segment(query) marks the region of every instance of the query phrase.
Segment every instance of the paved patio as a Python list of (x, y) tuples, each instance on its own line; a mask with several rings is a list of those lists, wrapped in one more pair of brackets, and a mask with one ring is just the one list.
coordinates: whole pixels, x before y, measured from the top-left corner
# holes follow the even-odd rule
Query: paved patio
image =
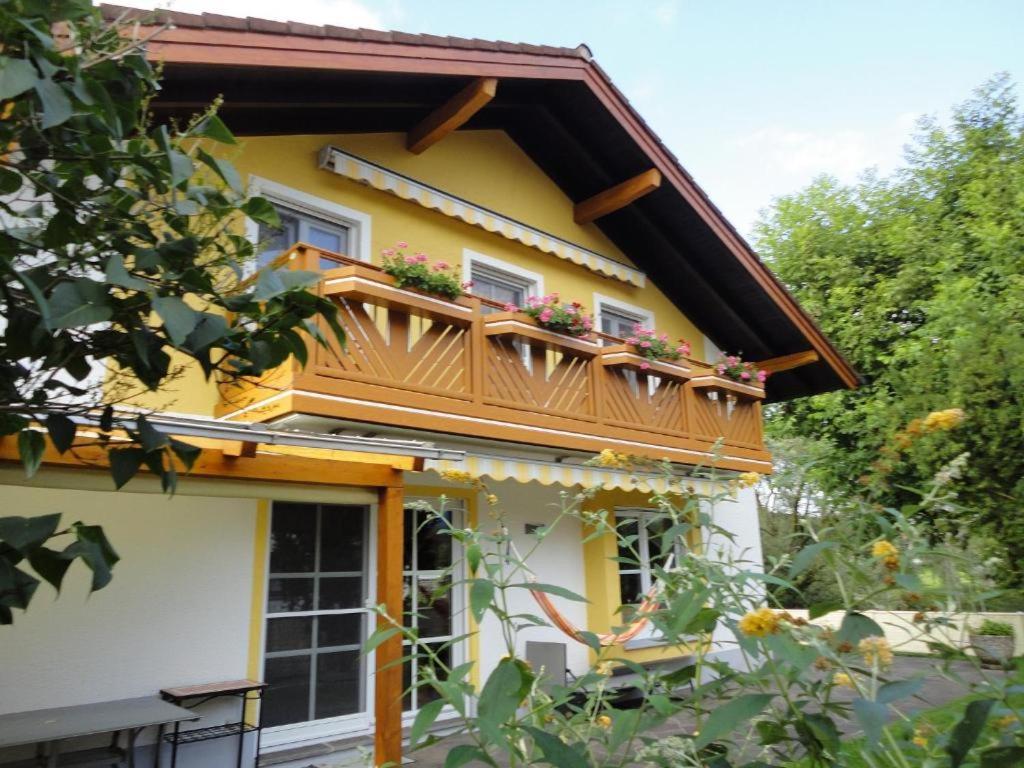
[[(1004, 673), (997, 670), (985, 670), (980, 673), (970, 663), (954, 663), (953, 668), (963, 682), (957, 682), (946, 679), (937, 670), (938, 665), (934, 660), (922, 657), (896, 656), (891, 675), (899, 680), (921, 675), (925, 681), (922, 690), (915, 699), (902, 701), (904, 711), (915, 711), (925, 708), (940, 705), (964, 695), (968, 691), (966, 686), (980, 682), (983, 675), (997, 676)], [(347, 768), (365, 764), (357, 751), (351, 750), (327, 756), (279, 764), (273, 768)], [(453, 738), (411, 753), (406, 757), (406, 762), (419, 768), (442, 768), (449, 750), (459, 743), (467, 743), (465, 738)], [(655, 736), (667, 736), (692, 732), (693, 726), (686, 716), (678, 716), (669, 720), (651, 732)], [(839, 721), (839, 726), (846, 733), (856, 733), (859, 729), (856, 723), (851, 721)]]

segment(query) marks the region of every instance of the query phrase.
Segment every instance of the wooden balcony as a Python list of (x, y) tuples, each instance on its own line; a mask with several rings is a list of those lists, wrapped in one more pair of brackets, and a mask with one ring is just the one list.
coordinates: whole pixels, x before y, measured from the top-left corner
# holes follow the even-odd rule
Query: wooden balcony
[(222, 387), (218, 416), (263, 422), (293, 413), (574, 451), (597, 452), (604, 448), (688, 464), (709, 464), (717, 451), (717, 467), (768, 472), (770, 459), (763, 445), (761, 410), (763, 389), (716, 376), (708, 364), (693, 360), (648, 363), (623, 341), (609, 337), (575, 338), (543, 329), (524, 314), (506, 312), (483, 298), (467, 296), (453, 301), (394, 286), (394, 280), (378, 268), (299, 244), (281, 259), (291, 267), (323, 272), (319, 290), (337, 303), (348, 340), (344, 348), (325, 349), (310, 343), (309, 365), (286, 364), (257, 382)]

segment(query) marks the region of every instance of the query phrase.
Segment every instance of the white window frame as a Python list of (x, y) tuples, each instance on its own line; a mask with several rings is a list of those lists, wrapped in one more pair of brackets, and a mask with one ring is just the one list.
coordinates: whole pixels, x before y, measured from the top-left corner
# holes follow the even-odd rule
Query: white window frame
[[(249, 182), (249, 194), (264, 197), (271, 202), (307, 215), (321, 219), (328, 223), (347, 228), (349, 232), (349, 253), (344, 255), (369, 263), (372, 259), (371, 246), (372, 216), (366, 213), (332, 201), (324, 199), (258, 176), (251, 176)], [(259, 241), (258, 224), (250, 219), (246, 219), (246, 237), (255, 244)]]
[[(365, 711), (335, 717), (268, 727), (264, 728), (261, 740), (261, 747), (271, 751), (278, 749), (360, 734), (373, 729), (375, 721), (375, 684), (376, 664), (375, 651), (366, 655), (365, 666), (366, 673)], [(368, 512), (367, 548), (366, 605), (376, 605), (377, 541), (378, 504), (372, 503), (337, 501), (301, 501), (308, 504), (327, 505), (335, 504), (367, 507)], [(268, 620), (277, 614), (270, 614), (266, 607), (269, 589), (273, 502), (271, 503), (266, 533), (267, 539), (264, 566), (262, 605), (263, 609), (260, 648), (261, 674), (266, 660), (266, 637)], [(337, 613), (366, 612), (367, 618), (364, 627), (364, 644), (377, 628), (369, 609), (341, 609)], [(288, 498), (274, 500), (287, 503)]]
[(527, 295), (545, 296), (544, 275), (523, 268), (515, 264), (480, 253), (464, 247), (462, 262), (463, 281), (468, 281), (472, 280), (473, 265), (479, 265), (485, 269), (507, 274), (512, 278), (527, 284), (532, 284), (532, 289), (527, 289)]
[(649, 328), (655, 328), (655, 316), (653, 311), (595, 292), (593, 296), (594, 318), (595, 328), (600, 331), (602, 327), (601, 315), (605, 307), (619, 314), (636, 318), (637, 322)]

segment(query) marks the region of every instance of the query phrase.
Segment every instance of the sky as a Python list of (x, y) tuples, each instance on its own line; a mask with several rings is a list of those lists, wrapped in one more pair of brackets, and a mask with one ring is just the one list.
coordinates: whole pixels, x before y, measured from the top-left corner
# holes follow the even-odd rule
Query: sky
[(998, 72), (1010, 72), (1024, 94), (1024, 0), (575, 0), (286, 0), (114, 0), (118, 4), (338, 25), (569, 46), (586, 43), (606, 71), (692, 175), (741, 232), (749, 235), (760, 211), (776, 197), (799, 191), (818, 175), (829, 174), (848, 182), (870, 167), (886, 174), (899, 166), (920, 115), (948, 118), (950, 107), (969, 98), (971, 91)]

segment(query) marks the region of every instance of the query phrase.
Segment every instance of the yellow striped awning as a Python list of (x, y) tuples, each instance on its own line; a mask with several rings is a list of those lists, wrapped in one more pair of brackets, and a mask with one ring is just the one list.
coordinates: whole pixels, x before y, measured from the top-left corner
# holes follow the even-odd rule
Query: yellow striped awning
[(545, 485), (577, 486), (587, 488), (599, 486), (607, 490), (619, 489), (629, 491), (635, 490), (648, 493), (665, 493), (669, 488), (669, 482), (664, 477), (615, 469), (552, 462), (467, 454), (465, 458), (459, 461), (426, 459), (424, 469), (439, 474), (447, 470), (465, 471), (474, 477), (484, 477), (499, 481), (510, 479), (523, 483), (536, 482)]
[(319, 166), (351, 180), (393, 195), (498, 235), (584, 267), (607, 277), (611, 277), (641, 288), (645, 286), (646, 277), (643, 272), (629, 265), (599, 254), (481, 206), (477, 205), (329, 145), (320, 149)]

